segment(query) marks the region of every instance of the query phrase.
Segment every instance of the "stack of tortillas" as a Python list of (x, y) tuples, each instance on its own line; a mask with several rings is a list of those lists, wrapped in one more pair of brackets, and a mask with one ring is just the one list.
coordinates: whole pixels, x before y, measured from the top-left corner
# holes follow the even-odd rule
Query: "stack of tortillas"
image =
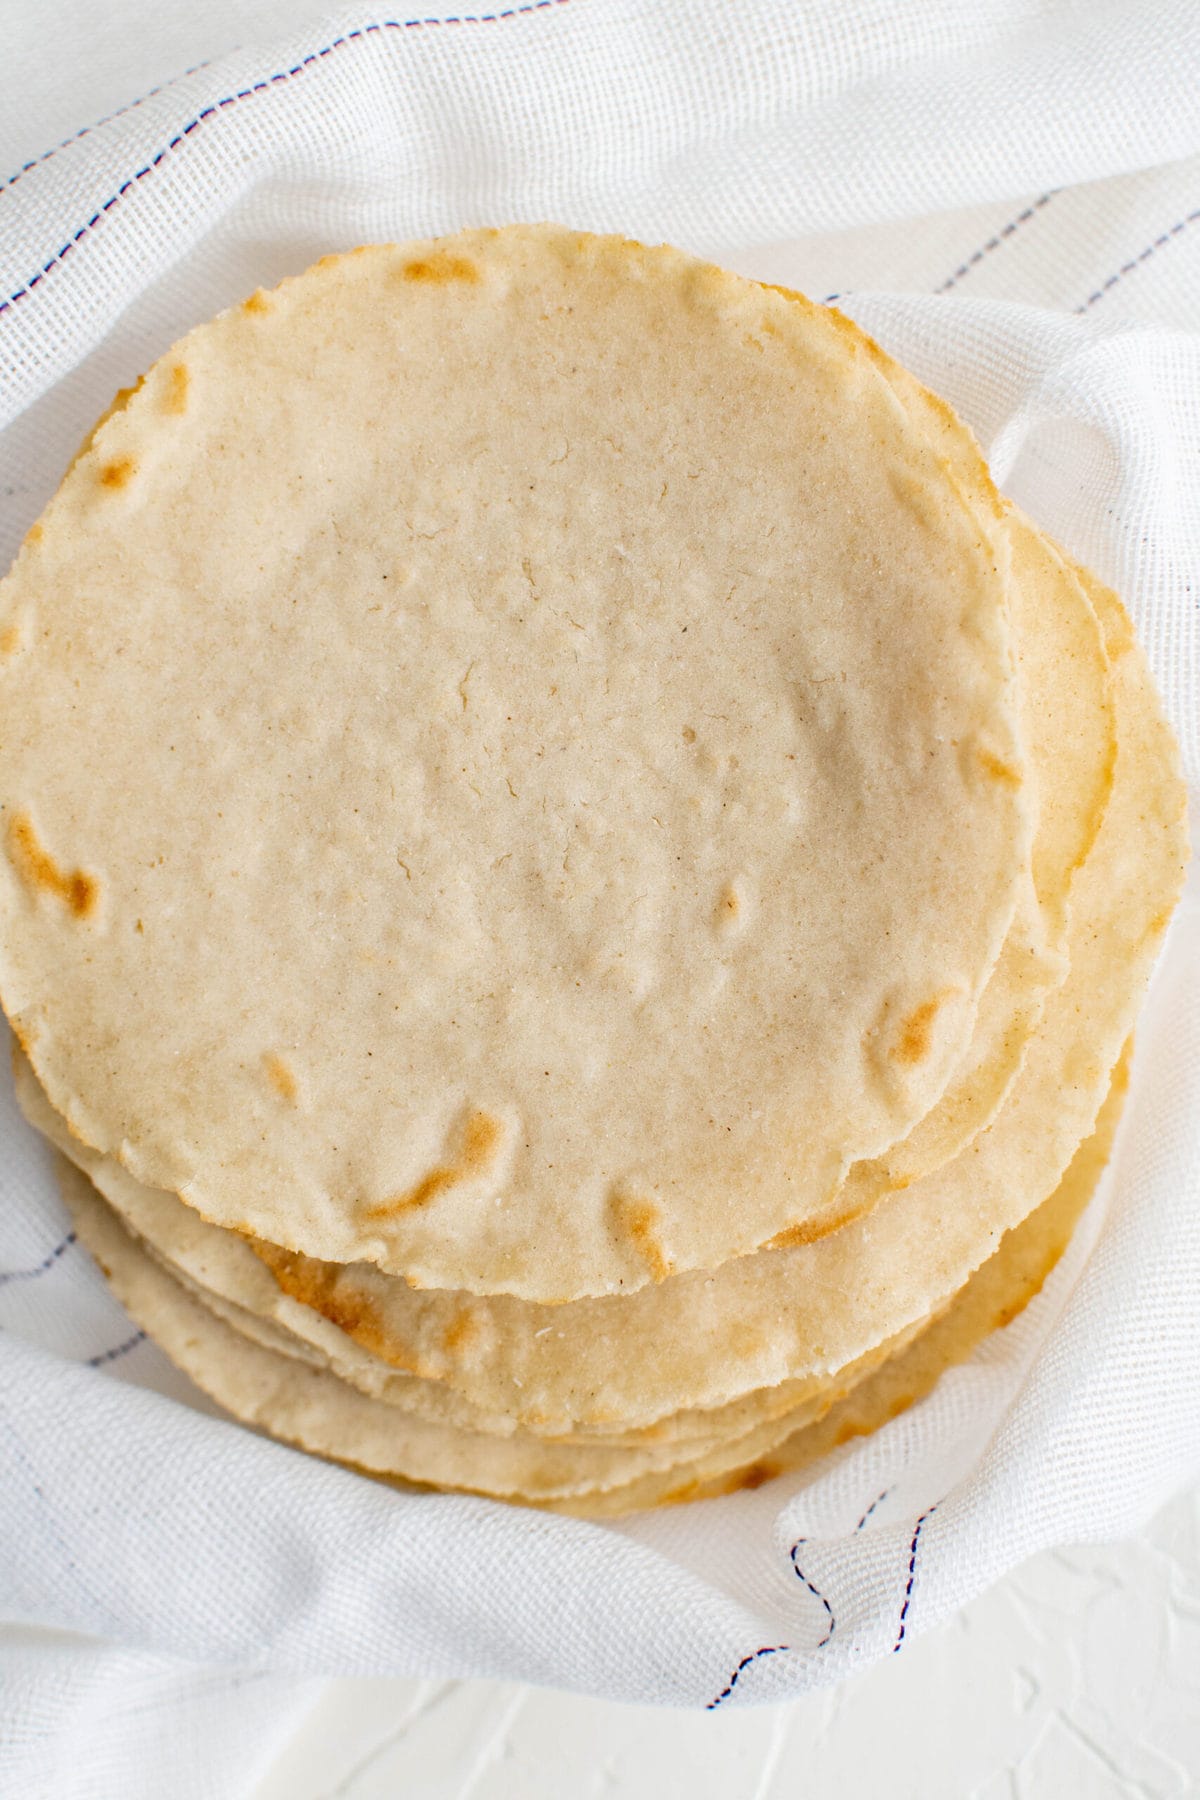
[(381, 1476), (604, 1514), (756, 1482), (890, 1416), (1026, 1302), (1061, 1251), (1104, 1163), (1121, 1096), (1124, 1044), (1181, 882), (1186, 842), (1175, 749), (1121, 603), (998, 496), (968, 430), (839, 314), (660, 248), (523, 226), (334, 258), (192, 331), (98, 425), (0, 588), (0, 994), (20, 1043), (16, 1087), (26, 1115), (63, 1153), (67, 1203), (128, 1311), (208, 1393), (249, 1424)]

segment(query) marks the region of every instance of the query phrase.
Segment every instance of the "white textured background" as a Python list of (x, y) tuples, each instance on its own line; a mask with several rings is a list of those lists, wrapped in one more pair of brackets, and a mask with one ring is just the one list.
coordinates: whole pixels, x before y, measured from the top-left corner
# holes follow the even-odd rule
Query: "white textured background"
[[(1089, 1800), (1093, 1796), (1170, 1797), (1200, 1792), (1200, 1488), (1175, 1500), (1134, 1543), (1040, 1556), (898, 1658), (790, 1707), (714, 1715), (650, 1712), (503, 1684), (343, 1681), (279, 1690), (279, 1733), (257, 1800), (379, 1800), (405, 1794), (428, 1800), (578, 1800), (614, 1795), (626, 1800), (767, 1800), (886, 1796), (906, 1800)], [(1179, 237), (1200, 227), (1200, 168), (1191, 162), (1053, 196), (1027, 195), (967, 213), (783, 246), (743, 259), (748, 272), (794, 282), (820, 295), (856, 286), (949, 288), (1046, 305), (1102, 304), (1114, 314), (1196, 328), (1200, 321), (1192, 258), (1171, 261)], [(161, 81), (247, 40), (289, 35), (325, 9), (306, 0), (0, 0), (0, 172), (5, 173)], [(1091, 268), (1084, 223), (1101, 202), (1114, 223), (1113, 253)], [(1062, 247), (1062, 282), (1045, 292), (1043, 259), (1022, 252), (1050, 230)], [(237, 1705), (237, 1677), (213, 1676), (214, 1715)], [(200, 1707), (178, 1754), (203, 1758), (206, 1728)]]

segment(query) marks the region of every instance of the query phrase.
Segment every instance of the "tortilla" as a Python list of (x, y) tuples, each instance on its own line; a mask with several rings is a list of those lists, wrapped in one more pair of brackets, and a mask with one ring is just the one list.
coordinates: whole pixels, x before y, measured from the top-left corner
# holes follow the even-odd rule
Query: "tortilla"
[(979, 518), (867, 353), (826, 314), (679, 254), (541, 226), (337, 257), (189, 333), (97, 430), (0, 588), (0, 621), (16, 646), (2, 666), (0, 995), (53, 1103), (84, 1141), (217, 1222), (332, 1261), (363, 1260), (430, 1285), (550, 1302), (637, 1289), (674, 1271), (713, 1267), (819, 1215), (851, 1165), (883, 1153), (931, 1110), (963, 1057), (1027, 867), (1032, 822), (1016, 725), (1001, 536)]

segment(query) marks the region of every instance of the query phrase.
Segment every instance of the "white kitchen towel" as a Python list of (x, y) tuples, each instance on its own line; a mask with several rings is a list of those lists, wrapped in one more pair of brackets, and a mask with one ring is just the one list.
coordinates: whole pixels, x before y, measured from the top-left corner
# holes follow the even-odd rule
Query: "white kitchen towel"
[[(1193, 799), (1200, 793), (1200, 18), (1195, 4), (952, 3), (948, 0), (536, 0), (474, 14), (355, 12), (282, 47), (247, 49), (171, 84), (41, 155), (0, 185), (0, 562), (6, 562), (98, 410), (191, 323), (335, 247), (517, 218), (547, 218), (679, 244), (840, 302), (972, 422), (1002, 484), (1129, 601), (1182, 742)], [(0, 1794), (236, 1796), (248, 1791), (272, 1729), (328, 1673), (496, 1674), (640, 1700), (708, 1707), (783, 1698), (893, 1651), (1043, 1545), (1129, 1532), (1200, 1462), (1200, 895), (1193, 880), (1154, 983), (1111, 1175), (1042, 1297), (919, 1407), (803, 1479), (609, 1528), (460, 1498), (396, 1493), (258, 1438), (223, 1419), (125, 1319), (68, 1229), (43, 1151), (0, 1090), (0, 1572)], [(224, 1761), (172, 1760), (165, 1716), (199, 1742), (215, 1706), (228, 1720)], [(103, 1757), (80, 1764), (80, 1705), (141, 1687), (145, 1705), (104, 1706)]]

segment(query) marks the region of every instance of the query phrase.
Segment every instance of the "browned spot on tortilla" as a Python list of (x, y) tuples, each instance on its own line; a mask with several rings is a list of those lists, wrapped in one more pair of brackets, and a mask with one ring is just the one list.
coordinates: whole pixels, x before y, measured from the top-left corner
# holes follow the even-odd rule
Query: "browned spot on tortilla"
[(1159, 911), (1150, 922), (1144, 935), (1144, 941), (1152, 941), (1164, 933), (1174, 913), (1174, 902), (1172, 904)]
[(14, 622), (0, 630), (0, 658), (7, 659), (15, 655), (22, 645), (22, 633), (19, 624)]
[(457, 1313), (446, 1330), (443, 1339), (443, 1348), (448, 1356), (455, 1356), (470, 1346), (478, 1338), (479, 1332), (478, 1321), (470, 1310), (464, 1309)]
[(682, 735), (683, 741), (689, 745), (695, 743), (696, 739), (696, 731), (690, 726), (684, 726), (682, 729)]
[(663, 1506), (682, 1504), (687, 1502), (700, 1492), (701, 1484), (699, 1478), (694, 1477), (672, 1489), (663, 1495), (659, 1503)]
[(981, 747), (977, 752), (978, 762), (988, 777), (1005, 785), (1019, 788), (1022, 784), (1021, 772), (1004, 761), (988, 749)]
[(735, 885), (729, 882), (723, 890), (718, 900), (715, 915), (718, 926), (727, 929), (738, 922), (742, 909), (741, 900)]
[(40, 843), (28, 814), (20, 811), (11, 817), (8, 830), (10, 857), (19, 875), (33, 890), (49, 893), (64, 903), (75, 917), (82, 919), (93, 914), (99, 899), (99, 884), (95, 877), (81, 870), (62, 870)]
[(187, 410), (190, 375), (185, 362), (173, 364), (169, 372), (164, 403), (165, 410), (170, 414), (183, 415)]
[(809, 1243), (826, 1234), (832, 1228), (824, 1225), (801, 1222), (783, 1229), (765, 1242), (763, 1249), (780, 1249), (796, 1247)]
[(787, 1227), (768, 1240), (763, 1248), (773, 1249), (794, 1247), (813, 1243), (833, 1233), (860, 1216), (869, 1207), (870, 1201), (862, 1201), (856, 1204), (844, 1204), (839, 1208)]
[[(856, 1420), (847, 1420), (838, 1427), (834, 1434), (833, 1447), (839, 1447), (859, 1436), (869, 1435), (872, 1429), (872, 1425)], [(903, 1402), (895, 1409), (898, 1414), (909, 1402)]]
[(943, 993), (933, 997), (916, 1007), (902, 1022), (892, 1054), (894, 1060), (907, 1066), (911, 1066), (925, 1059), (931, 1046), (933, 1025), (940, 1007), (949, 994)]
[(326, 1263), (248, 1235), (245, 1239), (273, 1276), (284, 1294), (330, 1321), (362, 1347), (396, 1370), (429, 1379), (436, 1378), (438, 1371), (423, 1363), (418, 1354), (388, 1332), (368, 1294), (353, 1282), (341, 1265)]
[(657, 1232), (660, 1221), (659, 1209), (652, 1200), (634, 1195), (618, 1187), (610, 1196), (616, 1231), (630, 1239), (637, 1254), (649, 1270), (653, 1281), (661, 1282), (673, 1273), (673, 1264), (665, 1252)]
[(101, 467), (98, 478), (101, 485), (109, 489), (118, 490), (128, 485), (136, 471), (136, 464), (131, 457), (126, 456), (116, 458)]
[(438, 251), (425, 258), (413, 260), (404, 264), (401, 270), (402, 277), (406, 280), (419, 283), (442, 285), (457, 282), (477, 285), (481, 278), (477, 266), (466, 257), (443, 251)]
[(799, 301), (805, 304), (812, 304), (801, 292), (775, 283), (763, 282), (757, 282), (757, 286), (766, 291), (776, 293), (791, 301)]
[(398, 1212), (421, 1206), (458, 1182), (460, 1178), (460, 1171), (455, 1166), (442, 1166), (431, 1171), (410, 1189), (366, 1209), (365, 1216), (369, 1218), (386, 1217)]
[(266, 314), (272, 310), (272, 303), (265, 292), (260, 288), (251, 293), (241, 304), (241, 309), (244, 313), (253, 314)]
[(40, 543), (44, 535), (43, 527), (40, 521), (36, 521), (30, 527), (24, 538), (24, 544), (31, 547)]
[(442, 1192), (468, 1179), (486, 1174), (494, 1165), (504, 1137), (504, 1123), (487, 1112), (477, 1110), (470, 1113), (463, 1124), (461, 1150), (455, 1159), (431, 1170), (410, 1189), (364, 1208), (362, 1216), (368, 1219), (384, 1219), (425, 1204)]
[(275, 1052), (266, 1052), (262, 1059), (267, 1076), (274, 1089), (285, 1101), (294, 1102), (297, 1097), (297, 1084), (295, 1076), (289, 1065)]
[(469, 1117), (465, 1129), (462, 1161), (466, 1169), (472, 1172), (486, 1168), (498, 1149), (503, 1136), (503, 1126), (499, 1119), (484, 1112), (476, 1112)]
[(732, 1481), (732, 1491), (754, 1491), (779, 1474), (780, 1470), (778, 1465), (768, 1459), (761, 1459), (734, 1473)]
[(98, 417), (77, 450), (68, 468), (68, 473), (92, 448), (96, 438), (101, 429), (111, 418), (125, 409), (131, 400), (144, 385), (146, 377), (142, 375), (131, 386), (120, 388), (110, 403)]

